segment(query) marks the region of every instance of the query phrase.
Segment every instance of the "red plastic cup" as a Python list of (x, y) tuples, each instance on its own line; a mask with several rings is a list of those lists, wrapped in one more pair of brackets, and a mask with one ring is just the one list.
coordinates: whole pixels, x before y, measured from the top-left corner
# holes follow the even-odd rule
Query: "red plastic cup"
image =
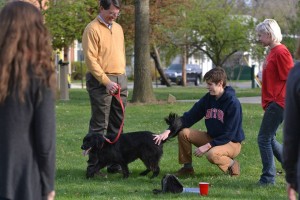
[(199, 187), (200, 195), (204, 196), (208, 195), (209, 187), (209, 183), (205, 182), (199, 182)]

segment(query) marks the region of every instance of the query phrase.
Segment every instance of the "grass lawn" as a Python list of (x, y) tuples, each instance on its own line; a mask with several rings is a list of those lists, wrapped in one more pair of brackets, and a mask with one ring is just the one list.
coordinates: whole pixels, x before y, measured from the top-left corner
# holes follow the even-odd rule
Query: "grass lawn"
[[(80, 89), (70, 89), (70, 101), (58, 101), (56, 106), (57, 124), (57, 161), (56, 165), (57, 169), (56, 184), (56, 199), (70, 199), (74, 200), (89, 199), (110, 199), (119, 200), (128, 199), (132, 200), (153, 199), (199, 199), (198, 194), (189, 193), (181, 194), (173, 194), (153, 195), (152, 189), (160, 189), (161, 185), (161, 179), (165, 174), (174, 172), (181, 167), (178, 163), (177, 156), (177, 140), (173, 139), (164, 144), (164, 154), (160, 162), (161, 172), (159, 177), (150, 180), (149, 176), (141, 178), (138, 174), (146, 168), (144, 166), (140, 160), (130, 163), (129, 168), (132, 173), (128, 179), (122, 179), (121, 174), (108, 174), (108, 178), (97, 177), (87, 180), (85, 174), (87, 157), (82, 156), (80, 147), (82, 143), (83, 138), (87, 132), (90, 115), (90, 108), (87, 91)], [(287, 199), (285, 184), (284, 175), (280, 175), (276, 178), (277, 184), (272, 187), (260, 187), (256, 186), (262, 167), (257, 142), (257, 136), (263, 112), (259, 104), (243, 104), (243, 127), (246, 135), (246, 139), (243, 143), (241, 154), (237, 158), (241, 165), (241, 177), (231, 177), (221, 172), (218, 167), (209, 163), (205, 157), (199, 158), (194, 157), (193, 163), (196, 173), (194, 177), (184, 178), (180, 178), (180, 182), (186, 187), (198, 187), (198, 182), (203, 181), (211, 183), (209, 196), (201, 198), (210, 199), (256, 199), (272, 199), (270, 200)], [(185, 111), (187, 111), (194, 103), (181, 103), (169, 104), (162, 102), (158, 104), (127, 104), (124, 131), (127, 132), (141, 130), (149, 130), (156, 133), (160, 133), (167, 127), (163, 119), (170, 112), (175, 112), (181, 115)], [(153, 89), (158, 99), (163, 100), (171, 93), (178, 99), (192, 99), (198, 98), (207, 91), (196, 87), (190, 87), (186, 88), (163, 88)], [(259, 90), (255, 89), (237, 89), (237, 96), (255, 96), (259, 95)], [(205, 129), (204, 123), (200, 121), (194, 128)], [(278, 139), (282, 142), (282, 126), (278, 131)], [(278, 170), (282, 170), (280, 164), (276, 163)]]

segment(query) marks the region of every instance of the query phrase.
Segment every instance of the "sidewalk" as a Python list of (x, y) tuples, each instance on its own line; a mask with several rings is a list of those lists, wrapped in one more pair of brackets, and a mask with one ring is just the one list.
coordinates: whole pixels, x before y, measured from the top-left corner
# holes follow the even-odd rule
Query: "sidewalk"
[[(242, 103), (253, 104), (260, 104), (261, 102), (261, 97), (259, 96), (255, 96), (257, 97), (244, 97), (238, 98), (240, 102), (240, 103), (244, 104)], [(198, 101), (199, 100), (176, 100), (176, 102), (194, 102), (194, 103)]]
[(256, 96), (258, 97), (244, 97), (238, 98), (240, 102), (241, 103), (256, 104), (261, 104), (261, 96)]

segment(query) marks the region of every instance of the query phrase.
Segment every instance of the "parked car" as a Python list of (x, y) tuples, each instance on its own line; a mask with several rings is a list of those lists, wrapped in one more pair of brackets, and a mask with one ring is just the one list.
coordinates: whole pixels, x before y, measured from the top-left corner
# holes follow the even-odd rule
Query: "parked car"
[[(186, 82), (193, 82), (196, 86), (200, 84), (201, 83), (202, 73), (202, 69), (199, 65), (193, 64), (186, 64)], [(166, 76), (170, 81), (176, 83), (177, 85), (181, 85), (182, 83), (182, 65), (180, 64), (171, 64), (164, 72)], [(161, 84), (163, 85), (165, 84), (163, 80), (161, 78)]]

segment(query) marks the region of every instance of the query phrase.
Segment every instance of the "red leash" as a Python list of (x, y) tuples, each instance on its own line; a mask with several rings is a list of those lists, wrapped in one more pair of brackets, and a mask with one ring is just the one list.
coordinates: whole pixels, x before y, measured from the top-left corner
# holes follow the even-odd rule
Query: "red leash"
[(125, 111), (123, 103), (120, 95), (121, 93), (121, 88), (118, 84), (118, 91), (117, 93), (113, 93), (112, 96), (114, 96), (118, 100), (120, 104), (122, 109), (123, 117), (120, 127), (119, 131), (116, 138), (112, 141), (111, 142), (108, 138), (104, 137), (107, 142), (111, 144), (114, 144), (119, 138), (123, 128), (125, 115), (124, 116)]

